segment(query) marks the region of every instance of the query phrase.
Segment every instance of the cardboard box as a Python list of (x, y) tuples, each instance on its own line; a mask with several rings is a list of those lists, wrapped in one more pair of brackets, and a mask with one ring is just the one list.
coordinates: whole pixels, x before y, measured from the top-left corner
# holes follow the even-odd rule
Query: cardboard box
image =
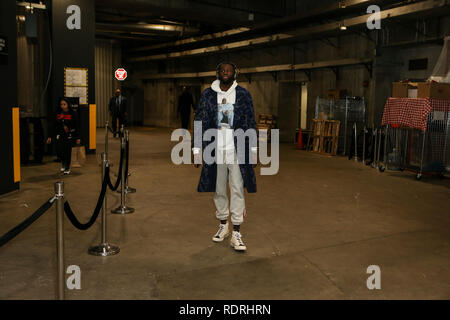
[(422, 82), (424, 83), (418, 83), (418, 98), (427, 98), (442, 99), (446, 99), (450, 100), (450, 84), (448, 83), (426, 82)]
[(404, 98), (408, 96), (408, 85), (407, 83), (397, 82), (393, 82), (392, 89), (392, 97), (397, 98)]
[(417, 90), (418, 88), (417, 83), (411, 82), (393, 82), (392, 93), (392, 97), (399, 98), (417, 98), (418, 92), (417, 94)]

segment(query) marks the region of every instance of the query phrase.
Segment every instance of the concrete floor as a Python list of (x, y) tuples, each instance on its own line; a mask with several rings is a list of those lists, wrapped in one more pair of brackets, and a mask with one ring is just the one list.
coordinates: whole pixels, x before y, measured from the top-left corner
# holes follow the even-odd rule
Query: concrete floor
[[(71, 299), (450, 299), (450, 181), (427, 177), (417, 182), (412, 173), (388, 172), (383, 173), (341, 157), (329, 157), (296, 150), (290, 145), (281, 145), (279, 174), (271, 176), (257, 176), (258, 193), (246, 195), (247, 216), (241, 230), (248, 248), (247, 253), (236, 253), (226, 241), (217, 245), (210, 240), (217, 229), (212, 194), (200, 194), (196, 192), (200, 170), (188, 165), (173, 165), (170, 160), (170, 130), (134, 127), (131, 131), (130, 186), (137, 188), (137, 193), (128, 196), (128, 204), (137, 210), (131, 215), (108, 215), (108, 241), (120, 246), (121, 251), (117, 256), (97, 257), (86, 254), (89, 246), (100, 243), (100, 218), (90, 230), (78, 231), (65, 219), (65, 241), (66, 265), (78, 265), (81, 269), (81, 290), (66, 290), (66, 298)], [(0, 299), (55, 299), (56, 255), (55, 206), (26, 230), (0, 249)], [(63, 177), (58, 174), (59, 164), (48, 159), (45, 165), (22, 167), (21, 190), (0, 197), (0, 234), (4, 233), (27, 217), (52, 195), (54, 182), (63, 178), (67, 198), (79, 219), (85, 221), (91, 216), (100, 190), (99, 160), (103, 145), (104, 130), (98, 130), (98, 155), (89, 155), (85, 167), (73, 170), (73, 175)], [(368, 265), (378, 265), (381, 269), (381, 290), (367, 290)], [(110, 138), (110, 158), (117, 168), (119, 140)], [(120, 200), (118, 193), (108, 192), (108, 209), (117, 207)]]

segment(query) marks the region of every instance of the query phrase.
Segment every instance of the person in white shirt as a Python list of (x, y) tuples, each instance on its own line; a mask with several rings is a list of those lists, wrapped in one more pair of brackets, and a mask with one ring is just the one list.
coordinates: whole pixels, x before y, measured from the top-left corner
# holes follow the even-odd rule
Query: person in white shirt
[[(245, 144), (246, 154), (250, 154), (249, 149), (251, 152), (252, 161), (239, 162), (236, 152), (236, 139), (233, 132), (238, 129), (245, 131), (251, 129), (256, 130), (256, 125), (252, 100), (249, 92), (236, 83), (236, 66), (230, 62), (222, 62), (217, 67), (217, 79), (203, 92), (196, 112), (194, 121), (201, 121), (202, 125), (201, 131), (194, 128), (194, 136), (199, 135), (203, 136), (203, 132), (209, 129), (217, 129), (217, 139), (212, 142), (203, 141), (201, 145), (194, 145), (193, 151), (195, 163), (204, 163), (198, 187), (198, 192), (214, 192), (214, 201), (216, 208), (216, 217), (220, 222), (219, 229), (212, 239), (215, 242), (221, 242), (229, 235), (230, 229), (228, 219), (231, 211), (231, 221), (233, 226), (230, 244), (236, 251), (245, 251), (246, 247), (243, 241), (239, 226), (243, 223), (246, 212), (244, 190), (245, 188), (249, 194), (256, 192), (256, 180), (254, 171), (257, 150), (256, 141)], [(209, 143), (216, 143), (216, 163), (210, 164), (201, 161), (201, 148), (205, 149)], [(227, 193), (227, 182), (230, 187), (230, 202)], [(199, 164), (194, 165), (199, 168)]]

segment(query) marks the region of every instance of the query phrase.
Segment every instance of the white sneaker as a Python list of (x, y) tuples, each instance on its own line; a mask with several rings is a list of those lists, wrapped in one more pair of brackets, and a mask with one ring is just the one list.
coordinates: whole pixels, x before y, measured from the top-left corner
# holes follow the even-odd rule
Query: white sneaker
[(221, 224), (219, 225), (219, 229), (212, 239), (215, 242), (221, 242), (223, 241), (225, 237), (227, 237), (229, 234), (228, 222), (225, 224)]
[(70, 174), (70, 170), (64, 170), (63, 174), (66, 175)]
[(233, 231), (232, 236), (230, 241), (230, 245), (237, 251), (244, 251), (247, 249), (245, 245), (242, 240), (242, 235), (239, 233), (241, 232)]
[(61, 167), (60, 171), (63, 172), (65, 171), (65, 168), (63, 167)]

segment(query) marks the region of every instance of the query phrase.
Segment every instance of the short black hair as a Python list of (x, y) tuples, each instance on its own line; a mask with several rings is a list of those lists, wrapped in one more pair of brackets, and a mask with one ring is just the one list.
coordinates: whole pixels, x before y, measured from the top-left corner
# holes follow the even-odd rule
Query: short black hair
[(224, 62), (220, 62), (217, 66), (216, 69), (217, 73), (220, 69), (222, 65), (227, 64), (232, 66), (235, 72), (237, 68), (235, 63), (234, 63), (230, 61), (222, 61)]

